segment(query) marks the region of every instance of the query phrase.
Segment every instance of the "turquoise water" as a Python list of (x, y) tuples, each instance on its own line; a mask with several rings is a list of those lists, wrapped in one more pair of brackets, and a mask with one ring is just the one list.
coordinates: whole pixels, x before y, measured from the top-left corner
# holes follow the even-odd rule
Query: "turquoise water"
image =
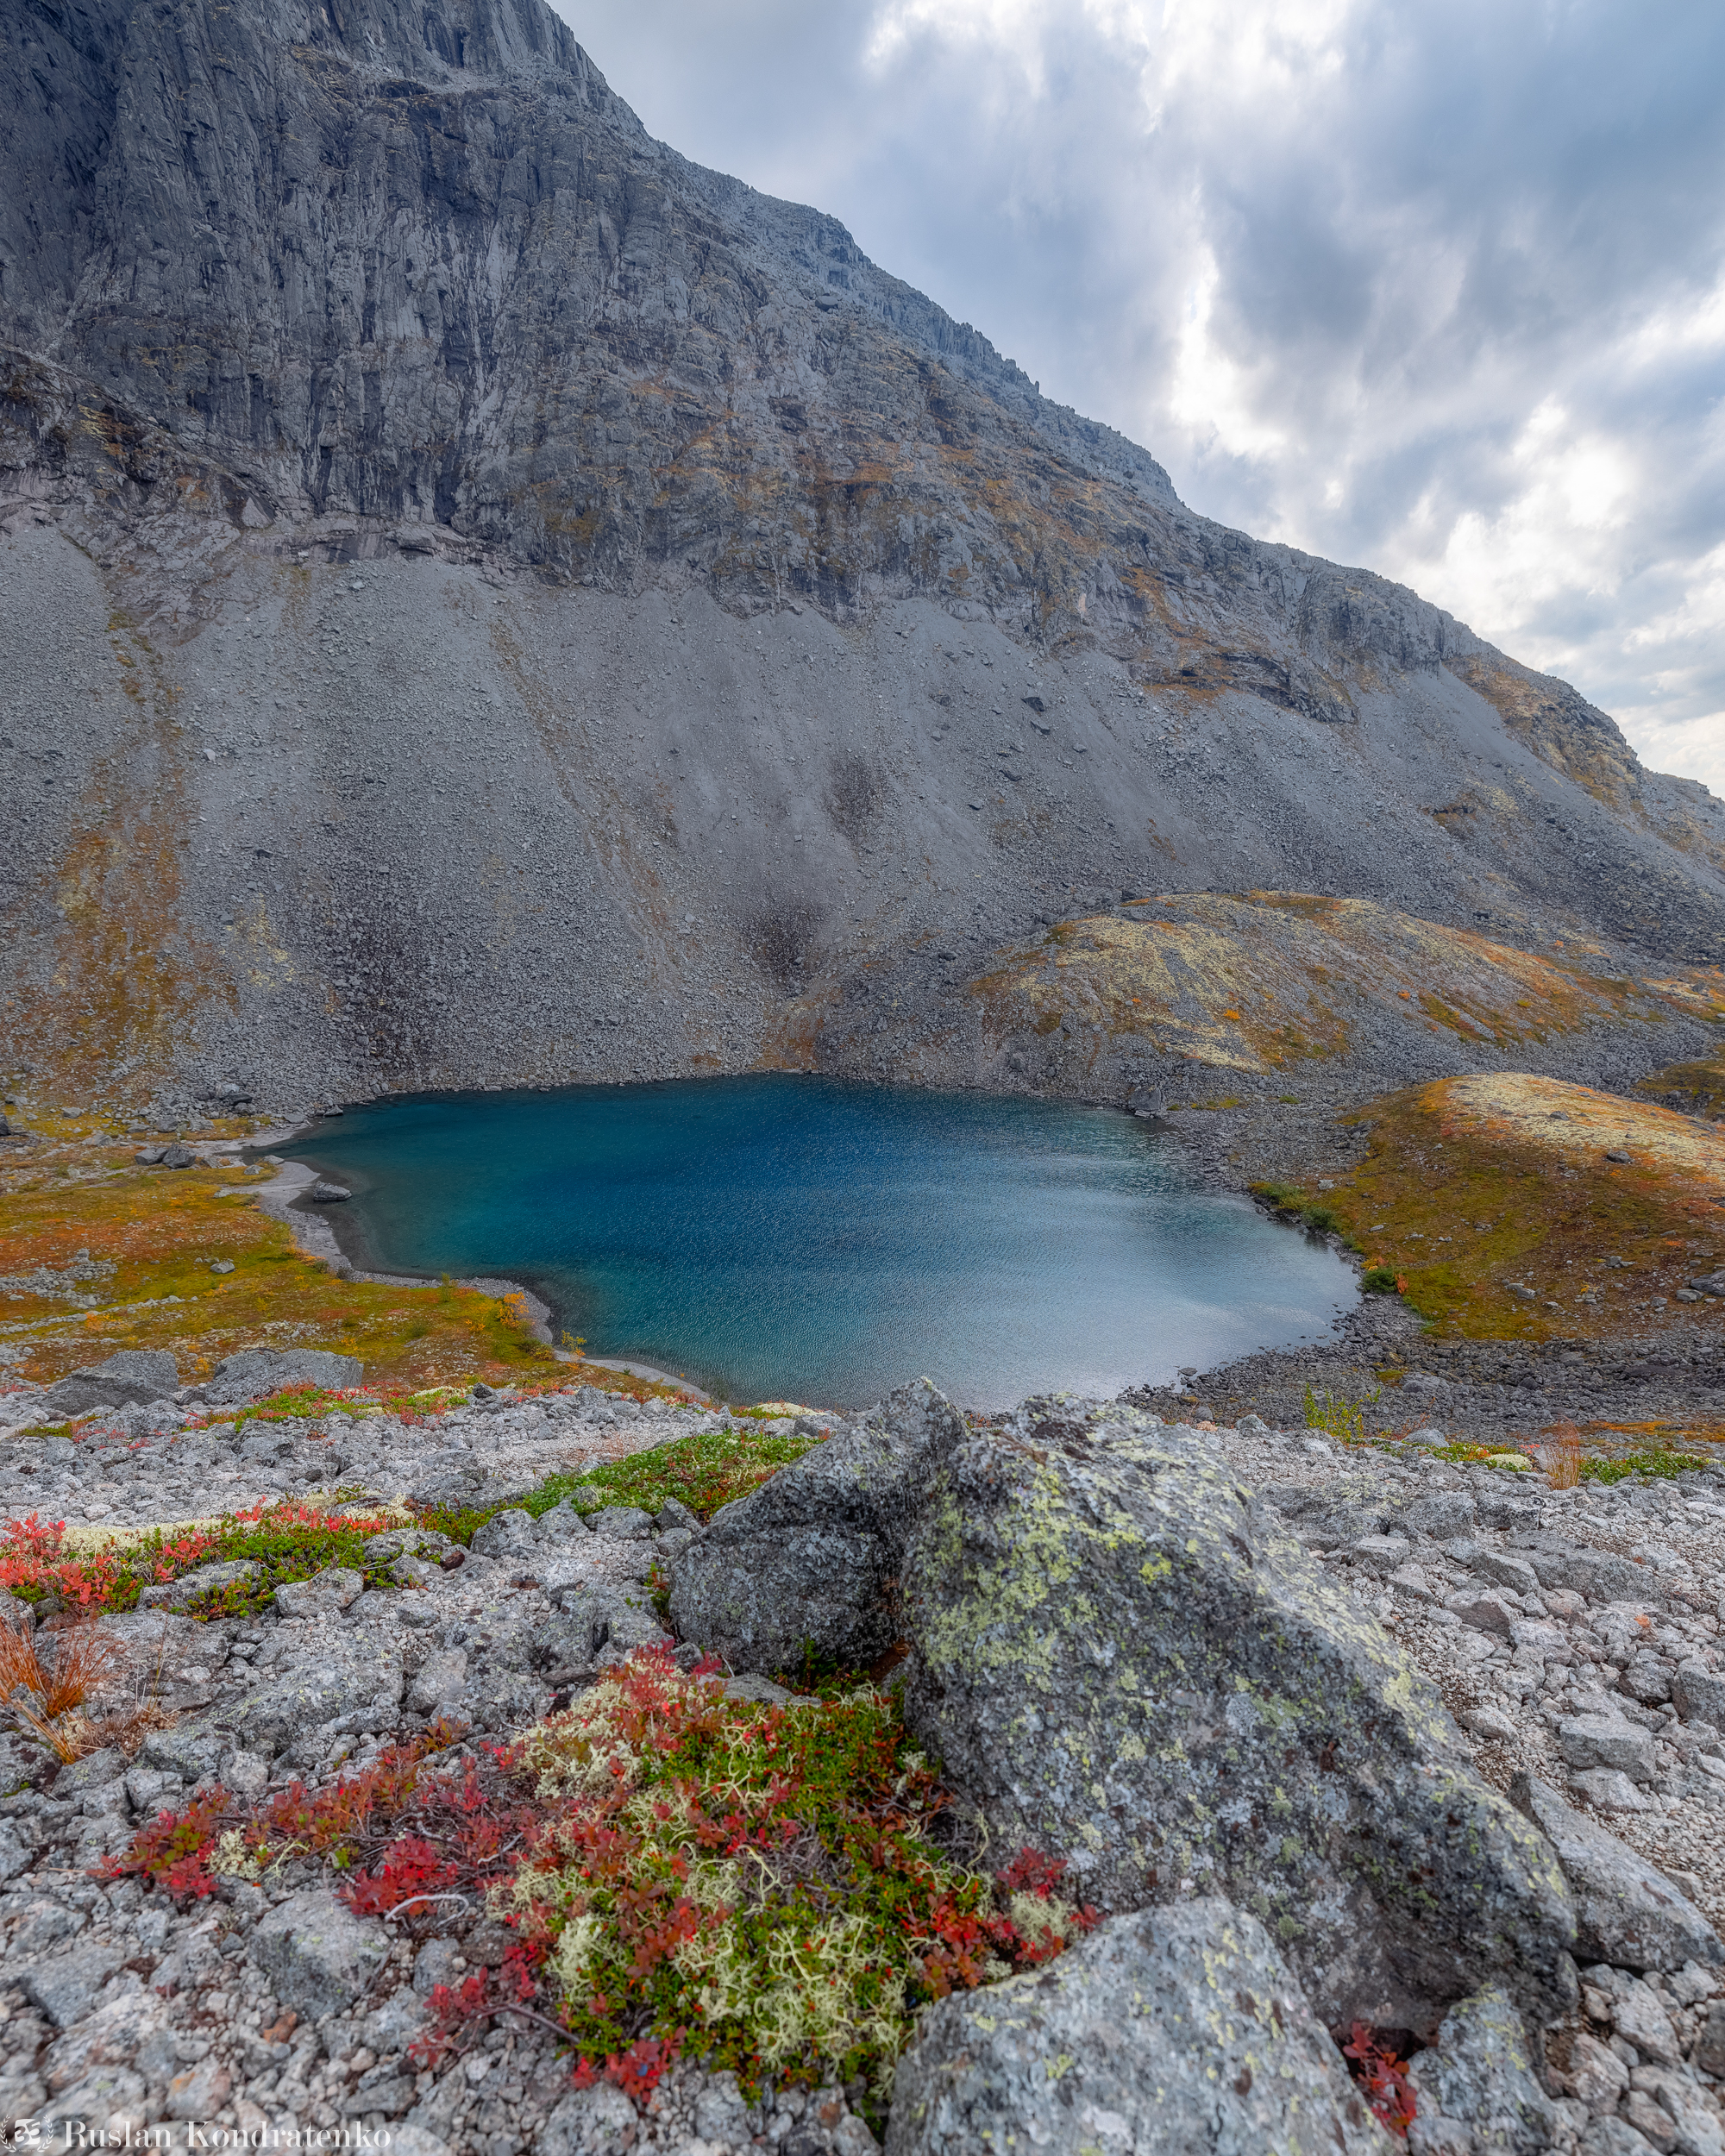
[(874, 1088), (797, 1076), (763, 1075), (631, 1087), (417, 1097), (357, 1108), (290, 1148), (354, 1190), (341, 1225), (351, 1254), (381, 1270), (502, 1274), (532, 1285), (591, 1354), (634, 1357), (676, 1371), (731, 1401), (784, 1397), (838, 1407), (872, 1401), (895, 1383), (925, 1374), (967, 1406), (1000, 1406), (1037, 1389), (1107, 1392), (1317, 1334), (1356, 1297), (1352, 1271), (1315, 1240), (1264, 1219), (1248, 1201), (1198, 1189), (1175, 1138), (1127, 1114), (1020, 1099)]

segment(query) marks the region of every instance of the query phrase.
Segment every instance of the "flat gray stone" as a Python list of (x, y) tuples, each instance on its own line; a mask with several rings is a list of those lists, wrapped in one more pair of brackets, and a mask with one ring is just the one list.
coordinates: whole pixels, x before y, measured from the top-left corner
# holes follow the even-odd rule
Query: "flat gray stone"
[(1499, 1595), (1491, 1593), (1471, 1594), (1464, 1593), (1452, 1598), (1447, 1606), (1463, 1626), (1508, 1639), (1510, 1636), (1516, 1615)]
[(1682, 2053), (1674, 2026), (1663, 2003), (1650, 1986), (1637, 1977), (1619, 1977), (1612, 1994), (1612, 2019), (1616, 2034), (1635, 2046), (1644, 2059), (1671, 2066), (1681, 2062)]
[(330, 1566), (303, 1581), (281, 1583), (275, 1590), (274, 1602), (278, 1614), (284, 1618), (314, 1620), (340, 1616), (366, 1590), (364, 1575), (350, 1568)]
[(181, 1382), (173, 1357), (165, 1351), (122, 1350), (99, 1363), (80, 1367), (48, 1388), (42, 1400), (41, 1411), (43, 1420), (53, 1420), (135, 1403), (145, 1405), (172, 1396)]
[(543, 1544), (551, 1544), (586, 1537), (590, 1532), (586, 1521), (566, 1498), (538, 1516), (534, 1524), (535, 1537)]
[(11, 1980), (19, 1984), (30, 2001), (41, 2009), (57, 2028), (64, 2028), (84, 2015), (110, 1978), (122, 1965), (127, 1955), (120, 1946), (92, 1943), (53, 1953), (9, 1973)]
[(1559, 1723), (1557, 1733), (1559, 1751), (1566, 1764), (1575, 1769), (1606, 1768), (1616, 1770), (1640, 1782), (1652, 1781), (1656, 1768), (1651, 1733), (1626, 1720), (1599, 1714), (1573, 1716)]
[(248, 1348), (223, 1360), (203, 1388), (206, 1400), (219, 1406), (245, 1404), (290, 1388), (307, 1386), (340, 1391), (361, 1385), (365, 1369), (360, 1358), (330, 1351), (307, 1348), (282, 1351)]
[(1672, 1696), (1683, 1719), (1708, 1722), (1725, 1729), (1725, 1674), (1709, 1669), (1704, 1663), (1691, 1661), (1680, 1664), (1672, 1683)]
[(273, 1752), (307, 1729), (338, 1720), (352, 1727), (390, 1727), (398, 1708), (404, 1680), (400, 1664), (366, 1649), (362, 1642), (346, 1636), (319, 1640), (317, 1658), (272, 1677), (228, 1710), (236, 1739), (247, 1748)]
[(1474, 2148), (1499, 2156), (1542, 2156), (1552, 2146), (1559, 2113), (1540, 2082), (1533, 2050), (1521, 2021), (1508, 1995), (1494, 1986), (1452, 2006), (1440, 2026), (1434, 2046), (1415, 2055), (1408, 2069), (1421, 2119), (1444, 2118), (1471, 2130)]
[(1485, 1548), (1474, 1559), (1473, 1570), (1501, 1586), (1507, 1586), (1523, 1596), (1538, 1591), (1539, 1581), (1534, 1568), (1527, 1560)]
[(536, 1537), (533, 1518), (524, 1509), (509, 1508), (493, 1514), (473, 1535), (469, 1546), (477, 1554), (495, 1557), (536, 1554), (542, 1547)]
[(1510, 1786), (1513, 1800), (1549, 1839), (1571, 1888), (1576, 1911), (1578, 1958), (1603, 1961), (1621, 1968), (1676, 1971), (1691, 1959), (1705, 1968), (1725, 1965), (1725, 1946), (1703, 1914), (1647, 1861), (1613, 1835), (1568, 1806), (1547, 1784), (1524, 1772)]
[(1583, 2133), (1578, 2146), (1578, 2156), (1659, 2156), (1656, 2147), (1626, 2121), (1613, 2115), (1593, 2120)]
[(458, 1702), (467, 1686), (468, 1660), (466, 1651), (459, 1647), (431, 1654), (411, 1681), (406, 1695), (406, 1703), (414, 1711), (430, 1714)]
[(601, 2080), (590, 2088), (565, 2096), (551, 2112), (537, 2138), (536, 2156), (608, 2156), (639, 2131), (639, 2119), (631, 2101), (613, 2084)]
[(380, 1925), (355, 1916), (326, 1888), (307, 1888), (290, 1896), (259, 1921), (251, 1938), (250, 1956), (282, 2004), (310, 2018), (348, 2010), (364, 1995), (387, 1959), (389, 1948)]
[(1580, 1769), (1571, 1775), (1571, 1783), (1577, 1794), (1600, 1810), (1617, 1812), (1639, 1812), (1649, 1809), (1649, 1800), (1622, 1770), (1603, 1767)]
[(1289, 1970), (1256, 1919), (1208, 1898), (1113, 1918), (1042, 1969), (974, 1992), (957, 1993), (925, 2009), (898, 2069), (886, 2137), (886, 2156), (999, 2156), (1029, 2149), (1042, 2156), (1387, 2156), (1395, 2145), (1355, 2090), (1336, 2046), (1313, 2015)]
[(593, 1534), (618, 1540), (642, 1540), (649, 1538), (653, 1532), (653, 1518), (641, 1508), (629, 1506), (608, 1506), (592, 1516), (588, 1523)]
[(204, 1720), (191, 1719), (147, 1733), (139, 1752), (139, 1762), (144, 1768), (155, 1770), (192, 1784), (214, 1776), (228, 1740)]
[(1418, 1497), (1395, 1510), (1395, 1526), (1440, 1541), (1469, 1532), (1477, 1524), (1477, 1507), (1471, 1496), (1465, 1491), (1434, 1491)]

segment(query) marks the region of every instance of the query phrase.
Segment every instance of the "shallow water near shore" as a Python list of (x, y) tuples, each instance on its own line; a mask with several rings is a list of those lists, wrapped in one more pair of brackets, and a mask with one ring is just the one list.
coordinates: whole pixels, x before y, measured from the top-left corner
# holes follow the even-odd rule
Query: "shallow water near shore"
[(860, 1405), (921, 1374), (967, 1405), (1000, 1406), (1035, 1390), (1107, 1392), (1320, 1334), (1357, 1296), (1352, 1271), (1315, 1239), (1265, 1219), (1246, 1200), (1200, 1188), (1174, 1137), (1128, 1114), (1018, 1098), (881, 1088), (769, 1074), (637, 1086), (410, 1097), (358, 1107), (285, 1148), (352, 1188), (354, 1201), (330, 1212), (349, 1255), (378, 1270), (503, 1275), (528, 1283), (552, 1306), (554, 1330), (582, 1338), (588, 1354), (637, 1357), (679, 1372), (731, 1401), (786, 1397), (835, 1407)]

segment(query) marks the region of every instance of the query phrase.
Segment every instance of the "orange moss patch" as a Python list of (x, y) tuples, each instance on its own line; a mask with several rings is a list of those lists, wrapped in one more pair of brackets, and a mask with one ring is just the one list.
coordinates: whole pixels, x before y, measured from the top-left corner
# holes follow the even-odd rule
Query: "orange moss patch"
[(1725, 1138), (1680, 1114), (1551, 1079), (1509, 1073), (1440, 1081), (1389, 1096), (1363, 1112), (1372, 1133), (1369, 1156), (1321, 1198), (1362, 1250), (1366, 1267), (1388, 1267), (1406, 1280), (1406, 1300), (1446, 1334), (1535, 1339), (1552, 1337), (1612, 1340), (1677, 1323), (1717, 1336), (1725, 1322), (1725, 1306), (1710, 1300), (1678, 1304), (1677, 1291), (1725, 1259)]
[(1049, 1032), (1066, 1018), (1106, 1035), (1142, 1037), (1160, 1052), (1254, 1074), (1345, 1054), (1363, 1017), (1446, 1031), (1467, 1042), (1510, 1047), (1604, 1024), (1667, 1020), (1675, 1014), (1725, 1019), (1725, 987), (1712, 972), (1651, 978), (1613, 977), (1587, 972), (1585, 950), (1566, 965), (1362, 900), (1257, 891), (1239, 895), (1170, 894), (1132, 903), (1137, 919), (1103, 915), (1059, 924), (1034, 946), (1007, 954), (997, 968), (972, 984), (996, 1046), (1015, 1035)]

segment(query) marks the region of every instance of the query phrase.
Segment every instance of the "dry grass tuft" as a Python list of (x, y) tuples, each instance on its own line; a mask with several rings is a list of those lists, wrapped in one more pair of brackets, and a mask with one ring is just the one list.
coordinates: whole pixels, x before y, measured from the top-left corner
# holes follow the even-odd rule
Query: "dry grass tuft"
[(1580, 1433), (1575, 1423), (1566, 1421), (1553, 1425), (1544, 1434), (1541, 1441), (1527, 1447), (1546, 1474), (1550, 1487), (1559, 1489), (1578, 1488), (1581, 1479), (1583, 1452)]
[(14, 1720), (49, 1746), (64, 1763), (73, 1760), (100, 1746), (102, 1725), (81, 1711), (91, 1694), (114, 1670), (116, 1649), (91, 1626), (79, 1626), (55, 1633), (52, 1660), (45, 1665), (33, 1636), (0, 1622), (0, 1692)]

